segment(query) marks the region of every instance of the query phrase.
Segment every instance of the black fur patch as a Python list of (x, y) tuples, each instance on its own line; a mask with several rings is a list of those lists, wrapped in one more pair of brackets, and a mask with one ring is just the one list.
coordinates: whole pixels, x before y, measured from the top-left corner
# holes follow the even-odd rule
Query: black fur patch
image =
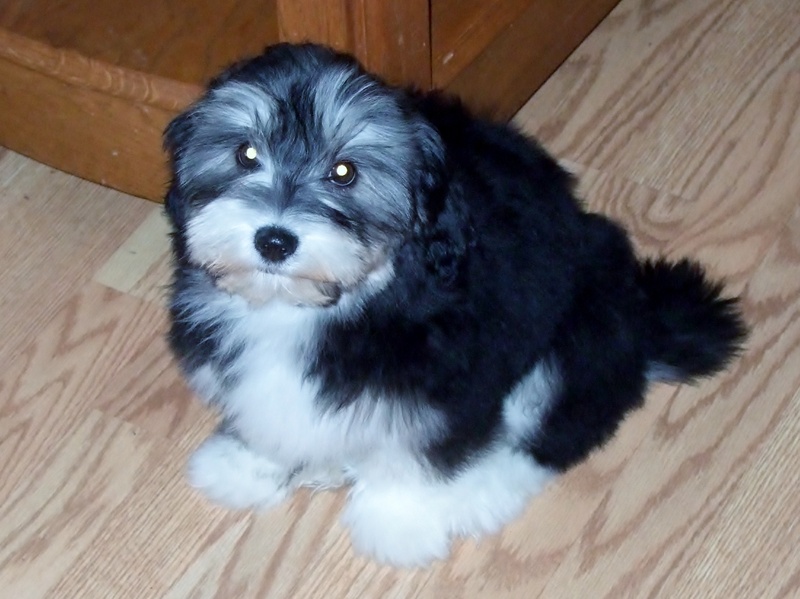
[[(721, 286), (707, 281), (700, 267), (690, 262), (638, 262), (624, 231), (603, 216), (586, 213), (574, 194), (572, 178), (535, 142), (506, 125), (476, 119), (456, 101), (441, 96), (395, 90), (410, 126), (427, 130), (418, 150), (423, 162), (408, 192), (415, 216), (393, 257), (394, 277), (388, 285), (347, 318), (330, 318), (318, 331), (306, 372), (322, 386), (319, 402), (332, 411), (369, 397), (405, 404), (411, 414), (419, 405), (434, 405), (445, 417), (447, 434), (428, 447), (428, 457), (445, 472), (453, 472), (502, 434), (502, 410), (508, 393), (541, 359), (553, 362), (561, 381), (540, 426), (527, 437), (522, 448), (543, 465), (563, 471), (610, 438), (628, 412), (642, 403), (651, 371), (670, 373), (675, 381), (686, 381), (716, 372), (735, 354), (746, 332), (735, 300), (721, 298)], [(316, 46), (279, 46), (260, 58), (238, 64), (211, 85), (216, 88), (231, 80), (263, 82), (272, 69), (297, 69), (294, 78), (310, 85), (318, 65), (352, 60)], [(173, 300), (171, 347), (187, 367), (210, 358), (223, 361), (214, 340), (225, 331), (196, 322)], [(200, 281), (188, 264), (184, 239), (187, 211), (177, 180), (167, 199), (167, 212), (175, 228), (176, 280), (174, 290), (176, 300)], [(308, 89), (301, 86), (292, 92), (295, 102), (282, 108), (283, 127), (276, 129), (274, 145), (304, 146), (292, 137), (307, 135)], [(191, 121), (191, 111), (169, 126), (166, 146), (178, 156)], [(341, 227), (359, 231), (358, 213), (330, 215)]]

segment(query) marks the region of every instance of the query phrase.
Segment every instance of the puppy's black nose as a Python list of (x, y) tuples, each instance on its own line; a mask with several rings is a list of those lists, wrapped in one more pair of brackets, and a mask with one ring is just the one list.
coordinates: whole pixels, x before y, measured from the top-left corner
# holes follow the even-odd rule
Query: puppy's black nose
[(261, 255), (267, 260), (271, 262), (282, 262), (294, 253), (298, 246), (299, 240), (294, 234), (283, 228), (275, 226), (268, 226), (260, 229), (256, 232), (255, 239), (255, 246)]

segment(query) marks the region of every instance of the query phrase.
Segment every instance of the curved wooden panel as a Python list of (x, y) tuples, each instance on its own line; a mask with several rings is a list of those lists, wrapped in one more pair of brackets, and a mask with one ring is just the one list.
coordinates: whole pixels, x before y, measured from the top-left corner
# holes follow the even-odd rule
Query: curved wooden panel
[(10, 0), (0, 3), (0, 143), (44, 163), (79, 176), (133, 194), (160, 201), (168, 178), (160, 138), (166, 122), (200, 93), (203, 83), (220, 69), (244, 55), (256, 53), (277, 40), (275, 0), (140, 0), (133, 2), (82, 0)]
[(265, 45), (278, 39), (275, 0), (1, 0), (0, 5), (0, 28), (57, 49), (68, 49), (103, 63), (186, 83), (197, 84), (206, 80), (226, 65), (246, 55), (260, 52)]
[(162, 198), (167, 178), (161, 144), (161, 132), (170, 118), (201, 92), (201, 86), (183, 83), (90, 59), (74, 51), (53, 48), (43, 43), (0, 29), (0, 135), (0, 143), (44, 163), (79, 176), (132, 194), (154, 199)]
[(428, 90), (432, 84), (431, 63), (430, 1), (423, 0), (277, 0), (279, 35), (282, 40), (293, 42), (312, 40), (324, 43), (354, 55), (370, 70), (379, 73), (391, 83), (404, 85), (412, 84)]
[(10, 0), (0, 3), (0, 144), (67, 172), (135, 195), (162, 200), (168, 177), (160, 138), (167, 121), (201, 93), (203, 83), (226, 65), (243, 56), (252, 55), (278, 40), (323, 42), (354, 53), (368, 67), (394, 83), (410, 83), (422, 88), (439, 87), (461, 96), (471, 106), (499, 118), (509, 118), (619, 0), (577, 0), (570, 5), (553, 0), (295, 0), (147, 0), (99, 3), (94, 0)]
[(87, 57), (78, 52), (66, 49), (57, 49), (43, 43), (0, 29), (0, 58), (64, 83), (93, 90), (112, 96), (171, 110), (179, 109), (195, 98), (199, 90), (198, 86), (114, 65)]

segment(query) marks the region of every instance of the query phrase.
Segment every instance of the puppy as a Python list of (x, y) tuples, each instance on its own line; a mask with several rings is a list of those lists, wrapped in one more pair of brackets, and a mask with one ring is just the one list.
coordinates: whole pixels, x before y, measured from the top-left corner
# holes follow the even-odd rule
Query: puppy
[(222, 416), (218, 430), (189, 458), (188, 481), (213, 501), (234, 508), (268, 507), (286, 499), (295, 488), (351, 486), (343, 518), (358, 551), (397, 566), (419, 566), (447, 556), (452, 538), (492, 534), (520, 513), (533, 493), (609, 439), (627, 413), (641, 404), (651, 380), (685, 382), (720, 371), (735, 354), (746, 334), (737, 304), (692, 261), (638, 260), (623, 229), (605, 217), (582, 210), (569, 175), (536, 143), (507, 126), (476, 119), (456, 100), (391, 87), (362, 69), (354, 59), (318, 45), (274, 45), (262, 55), (234, 65), (211, 83), (204, 96), (169, 125), (164, 136), (174, 174), (165, 207), (173, 228), (174, 272), (169, 343), (193, 392)]

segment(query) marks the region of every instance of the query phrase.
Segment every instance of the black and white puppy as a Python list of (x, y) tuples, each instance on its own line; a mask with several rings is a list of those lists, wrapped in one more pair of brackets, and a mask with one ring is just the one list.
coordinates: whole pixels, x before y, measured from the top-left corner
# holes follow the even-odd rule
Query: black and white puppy
[(726, 299), (695, 262), (638, 261), (624, 231), (605, 217), (584, 211), (574, 195), (570, 176), (534, 142), (507, 126), (474, 118), (456, 101), (388, 86), (349, 57), (317, 45), (274, 45), (261, 56), (236, 64), (212, 82), (204, 96), (169, 125), (165, 137), (174, 175), (165, 206), (173, 227), (174, 268), (170, 344), (194, 393), (221, 414), (221, 426), (189, 459), (189, 482), (215, 501), (234, 508), (271, 506), (299, 487), (352, 485), (343, 519), (358, 550), (398, 566), (421, 565), (446, 556), (453, 537), (491, 534), (520, 513), (533, 493), (609, 439), (628, 411), (640, 405), (650, 380), (687, 381), (719, 371), (736, 352), (746, 333), (735, 299)]

